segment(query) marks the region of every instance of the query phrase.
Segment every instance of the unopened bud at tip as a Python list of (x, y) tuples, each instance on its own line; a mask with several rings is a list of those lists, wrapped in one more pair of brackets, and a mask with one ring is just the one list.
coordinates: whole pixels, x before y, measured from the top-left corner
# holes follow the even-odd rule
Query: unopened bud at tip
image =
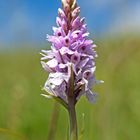
[(72, 13), (72, 17), (74, 17), (74, 18), (78, 16), (80, 12), (80, 7), (77, 7), (77, 9), (76, 7)]

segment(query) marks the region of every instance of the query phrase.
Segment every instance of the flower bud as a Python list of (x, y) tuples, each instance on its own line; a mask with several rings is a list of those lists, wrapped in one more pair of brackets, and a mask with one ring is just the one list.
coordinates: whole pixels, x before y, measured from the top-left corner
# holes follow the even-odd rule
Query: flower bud
[(78, 16), (80, 12), (80, 7), (77, 7), (77, 9), (76, 7), (72, 13), (72, 17), (74, 18)]
[(67, 4), (67, 0), (62, 0), (63, 7), (64, 6)]
[(65, 18), (66, 16), (63, 10), (59, 8), (58, 10), (58, 14), (61, 18)]

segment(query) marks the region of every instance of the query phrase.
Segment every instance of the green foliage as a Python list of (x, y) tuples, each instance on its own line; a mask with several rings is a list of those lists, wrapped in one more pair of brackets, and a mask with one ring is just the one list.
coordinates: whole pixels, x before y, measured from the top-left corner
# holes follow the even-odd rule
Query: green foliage
[[(118, 39), (117, 38), (110, 40), (101, 40), (97, 42), (99, 45), (97, 49), (99, 56), (97, 60), (97, 68), (96, 75), (97, 79), (106, 81), (104, 83), (93, 88), (99, 95), (96, 105), (87, 102), (83, 97), (77, 105), (77, 113), (78, 117), (79, 133), (82, 127), (81, 118), (81, 114), (84, 113), (85, 117), (83, 140), (139, 140), (140, 136), (140, 110), (139, 112), (140, 104), (140, 65), (140, 39), (132, 38)], [(28, 50), (21, 50), (14, 52), (1, 52), (0, 55), (0, 128), (4, 128), (10, 132), (17, 132), (13, 134), (21, 135), (28, 140), (43, 140), (47, 139), (50, 118), (54, 101), (47, 99), (40, 95), (42, 93), (41, 89), (48, 75), (41, 69), (39, 50), (33, 49)], [(56, 134), (56, 140), (66, 140), (67, 136), (68, 120), (66, 110), (61, 106)], [(14, 135), (5, 133), (0, 130), (0, 140), (20, 140), (20, 138)]]

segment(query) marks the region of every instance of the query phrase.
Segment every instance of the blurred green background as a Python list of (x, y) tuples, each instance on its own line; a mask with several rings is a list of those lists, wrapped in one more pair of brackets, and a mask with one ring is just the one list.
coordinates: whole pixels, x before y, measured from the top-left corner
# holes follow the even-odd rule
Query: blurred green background
[[(99, 93), (98, 101), (95, 105), (89, 104), (84, 97), (77, 105), (78, 122), (79, 128), (81, 128), (82, 118), (82, 113), (85, 113), (85, 131), (83, 140), (131, 140), (139, 140), (140, 136), (140, 93), (139, 95), (140, 87), (139, 76), (140, 68), (139, 64), (140, 58), (140, 40), (136, 37), (132, 37), (127, 37), (111, 39), (108, 39), (97, 41), (99, 58), (97, 60), (97, 65), (96, 78), (105, 80), (105, 84), (95, 86), (94, 90)], [(41, 96), (41, 89), (48, 75), (43, 71), (39, 62), (41, 56), (37, 53), (41, 50), (28, 48), (21, 50), (21, 49), (11, 52), (7, 52), (0, 53), (0, 105), (0, 127), (8, 129), (11, 132), (4, 132), (0, 130), (0, 140), (23, 140), (19, 137), (10, 133), (16, 132), (19, 135), (26, 137), (26, 140), (43, 140), (47, 139), (49, 124), (54, 102), (53, 100), (49, 100)], [(56, 139), (61, 140), (66, 139), (68, 127), (67, 113), (63, 107), (61, 106), (56, 134)]]
[[(96, 36), (95, 41), (98, 47), (97, 51), (99, 55), (97, 59), (97, 68), (96, 75), (97, 79), (105, 80), (105, 84), (97, 85), (92, 89), (98, 93), (98, 99), (96, 104), (91, 104), (83, 97), (77, 105), (77, 112), (79, 131), (81, 130), (83, 121), (82, 116), (83, 112), (85, 115), (85, 126), (83, 140), (140, 140), (140, 71), (140, 34), (133, 28), (124, 29), (125, 23), (124, 26), (117, 26), (113, 29), (111, 26), (106, 33), (106, 29), (101, 31), (96, 29), (97, 34), (94, 34), (94, 30), (90, 30), (92, 34)], [(0, 140), (47, 140), (51, 118), (54, 106), (54, 101), (45, 98), (40, 95), (42, 93), (41, 88), (44, 84), (47, 78), (47, 73), (42, 68), (40, 64), (40, 57), (39, 53), (41, 49), (46, 49), (50, 45), (42, 43), (45, 39), (42, 39), (43, 33), (37, 29), (35, 33), (40, 33), (40, 36), (35, 36), (33, 40), (29, 38), (25, 35), (32, 32), (22, 29), (26, 34), (19, 32), (12, 38), (5, 36), (5, 38), (1, 38), (0, 47)], [(68, 115), (66, 111), (63, 107), (59, 107), (59, 117), (56, 116), (54, 122), (58, 119), (57, 127), (55, 133), (55, 140), (64, 140), (67, 138), (68, 128)], [(101, 21), (96, 17), (97, 23), (104, 22), (109, 23), (105, 21)], [(92, 19), (89, 19), (90, 29), (92, 26)], [(110, 28), (112, 32), (117, 30), (117, 33), (110, 33)], [(26, 36), (21, 41), (22, 35)], [(103, 12), (99, 7), (99, 13)], [(11, 27), (13, 32), (16, 28)], [(109, 0), (105, 2), (111, 4)], [(83, 8), (83, 13), (87, 14)], [(3, 31), (6, 31), (8, 36), (8, 31), (3, 29)], [(100, 24), (97, 28), (104, 25)], [(57, 2), (55, 7), (58, 8)], [(53, 16), (52, 12), (48, 13)], [(82, 1), (78, 3), (82, 5)], [(56, 14), (56, 10), (54, 7), (54, 11)], [(103, 33), (103, 37), (99, 35)], [(122, 7), (127, 7), (122, 4)], [(136, 30), (139, 30), (138, 25)], [(48, 29), (47, 30), (43, 32), (47, 33)], [(11, 31), (11, 36), (14, 35)], [(101, 1), (97, 4), (103, 3)], [(104, 2), (103, 6), (106, 6)], [(17, 9), (14, 6), (13, 9)], [(19, 27), (21, 25), (19, 21)], [(123, 33), (121, 32), (123, 27)], [(48, 25), (46, 21), (46, 26)], [(40, 26), (38, 25), (33, 27)], [(108, 15), (107, 11), (106, 15)]]

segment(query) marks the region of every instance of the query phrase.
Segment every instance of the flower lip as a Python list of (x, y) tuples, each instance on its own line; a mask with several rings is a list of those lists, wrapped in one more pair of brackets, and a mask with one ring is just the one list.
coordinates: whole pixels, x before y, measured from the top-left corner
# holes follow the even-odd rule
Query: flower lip
[(60, 72), (62, 72), (67, 73), (68, 69), (67, 65), (65, 64), (60, 63), (58, 66), (57, 70)]
[(86, 49), (86, 46), (82, 46), (81, 49), (83, 51), (87, 50)]
[(84, 73), (84, 76), (87, 80), (90, 76), (91, 78), (91, 73), (92, 72), (88, 71)]
[(62, 35), (61, 32), (58, 32), (58, 36), (61, 36)]
[(67, 44), (69, 43), (69, 39), (67, 37), (65, 40), (66, 45)]
[(57, 60), (55, 59), (53, 59), (49, 61), (48, 60), (47, 65), (51, 68), (55, 68), (58, 64)]
[(72, 55), (71, 58), (71, 62), (75, 63), (75, 64), (79, 63), (80, 59), (80, 55), (77, 53), (76, 53)]
[(64, 42), (63, 40), (65, 46), (68, 46), (66, 47), (70, 46), (71, 42), (71, 39), (69, 35), (68, 35), (64, 38)]
[(72, 58), (76, 61), (79, 59), (77, 58), (79, 57), (75, 56)]
[(60, 53), (62, 56), (67, 54), (72, 55), (75, 53), (67, 47), (63, 46), (59, 51), (60, 51)]
[(54, 36), (60, 37), (61, 36), (65, 36), (64, 30), (60, 27), (58, 28), (54, 27), (52, 28), (54, 32)]
[(89, 69), (84, 72), (83, 75), (85, 79), (91, 79), (89, 78), (93, 77), (93, 73), (95, 72), (96, 67)]

